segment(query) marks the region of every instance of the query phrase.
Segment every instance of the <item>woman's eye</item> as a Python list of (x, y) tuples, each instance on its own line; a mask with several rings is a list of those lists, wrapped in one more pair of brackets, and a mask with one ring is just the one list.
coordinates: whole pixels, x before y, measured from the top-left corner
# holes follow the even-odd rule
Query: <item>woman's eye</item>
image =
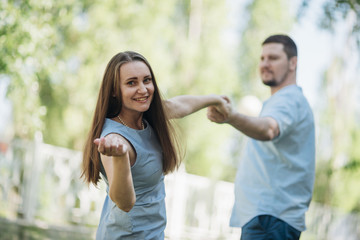
[(135, 82), (134, 81), (130, 81), (126, 83), (128, 84), (127, 85), (131, 86), (135, 84)]
[(144, 79), (144, 82), (147, 83), (152, 81), (151, 78), (148, 78)]

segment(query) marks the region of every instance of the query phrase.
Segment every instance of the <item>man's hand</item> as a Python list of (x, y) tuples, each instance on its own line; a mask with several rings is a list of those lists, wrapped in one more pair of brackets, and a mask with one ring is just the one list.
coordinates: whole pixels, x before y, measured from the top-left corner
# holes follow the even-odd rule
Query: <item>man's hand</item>
[(232, 108), (230, 100), (227, 96), (222, 96), (223, 100), (222, 104), (214, 105), (208, 107), (207, 110), (207, 116), (210, 121), (218, 123), (225, 123), (229, 121), (230, 116), (232, 113)]
[(109, 156), (115, 156), (119, 157), (123, 156), (128, 153), (129, 149), (128, 145), (125, 141), (120, 135), (116, 134), (110, 134), (105, 137), (98, 138), (94, 140), (94, 142), (98, 147), (98, 152), (99, 152), (104, 155)]

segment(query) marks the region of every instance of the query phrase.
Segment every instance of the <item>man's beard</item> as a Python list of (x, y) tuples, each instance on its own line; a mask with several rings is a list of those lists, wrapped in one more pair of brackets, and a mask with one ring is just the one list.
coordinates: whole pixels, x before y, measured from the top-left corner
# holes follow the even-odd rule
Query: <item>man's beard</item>
[(272, 87), (279, 85), (278, 84), (275, 79), (272, 79), (272, 80), (265, 82), (263, 82), (264, 85)]
[(281, 85), (286, 79), (288, 77), (289, 71), (287, 71), (281, 79), (282, 80), (278, 81), (274, 78), (269, 81), (265, 82), (263, 80), (263, 84), (267, 86), (274, 87)]

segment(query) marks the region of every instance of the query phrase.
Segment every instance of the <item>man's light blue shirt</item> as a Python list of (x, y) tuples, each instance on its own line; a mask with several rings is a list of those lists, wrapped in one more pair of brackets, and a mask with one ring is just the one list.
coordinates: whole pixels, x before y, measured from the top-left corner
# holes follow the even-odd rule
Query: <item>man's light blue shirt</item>
[(276, 120), (279, 126), (280, 134), (274, 139), (270, 141), (261, 141), (249, 138), (241, 158), (235, 182), (235, 202), (230, 222), (230, 225), (234, 227), (241, 227), (256, 216), (265, 214), (274, 216), (286, 222), (298, 230), (303, 231), (306, 229), (305, 224), (305, 215), (312, 197), (313, 187), (315, 175), (315, 132), (314, 121), (312, 111), (307, 101), (302, 92), (302, 89), (296, 85), (291, 85), (281, 89), (264, 102), (260, 117), (271, 117)]

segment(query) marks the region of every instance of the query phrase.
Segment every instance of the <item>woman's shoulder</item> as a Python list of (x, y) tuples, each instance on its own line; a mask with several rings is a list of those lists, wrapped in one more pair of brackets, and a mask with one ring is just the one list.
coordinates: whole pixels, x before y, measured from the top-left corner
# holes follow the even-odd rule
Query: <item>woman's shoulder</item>
[(105, 118), (104, 124), (102, 128), (101, 137), (103, 137), (111, 133), (120, 133), (124, 130), (122, 130), (123, 125), (109, 118)]

